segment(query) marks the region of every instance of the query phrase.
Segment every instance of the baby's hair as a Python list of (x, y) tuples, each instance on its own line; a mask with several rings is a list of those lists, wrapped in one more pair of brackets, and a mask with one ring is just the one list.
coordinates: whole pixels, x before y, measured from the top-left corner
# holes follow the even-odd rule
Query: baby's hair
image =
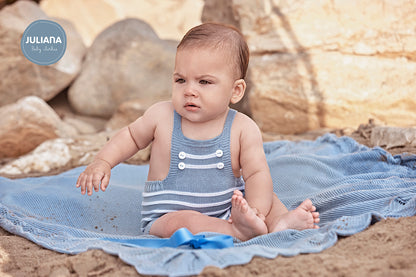
[(189, 30), (184, 36), (177, 47), (178, 50), (188, 47), (212, 47), (220, 49), (230, 49), (231, 52), (236, 65), (239, 70), (239, 78), (244, 79), (245, 78), (249, 61), (249, 51), (248, 46), (241, 32), (236, 28), (234, 26), (217, 23), (204, 23)]

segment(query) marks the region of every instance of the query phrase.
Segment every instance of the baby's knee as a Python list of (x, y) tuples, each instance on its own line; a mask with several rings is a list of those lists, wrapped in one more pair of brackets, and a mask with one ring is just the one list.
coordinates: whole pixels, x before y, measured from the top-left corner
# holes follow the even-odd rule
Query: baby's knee
[(175, 231), (179, 229), (184, 227), (187, 228), (194, 222), (195, 217), (197, 217), (201, 215), (199, 212), (190, 210), (182, 210), (180, 211), (176, 211), (169, 214), (168, 223), (167, 221), (168, 226), (171, 226)]
[(161, 237), (169, 237), (176, 231), (181, 228), (187, 228), (191, 225), (194, 220), (195, 216), (199, 216), (201, 214), (195, 211), (189, 210), (183, 210), (181, 211), (177, 211), (166, 214), (161, 217), (154, 222), (150, 230), (150, 234), (155, 235)]

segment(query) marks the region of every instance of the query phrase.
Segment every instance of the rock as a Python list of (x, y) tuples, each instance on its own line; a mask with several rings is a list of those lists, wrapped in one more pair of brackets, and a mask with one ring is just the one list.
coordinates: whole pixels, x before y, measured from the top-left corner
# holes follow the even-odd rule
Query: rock
[[(0, 49), (0, 74), (1, 78), (0, 85), (0, 106), (12, 103), (25, 96), (34, 95), (39, 97), (47, 101), (51, 99), (71, 83), (80, 70), (82, 59), (86, 50), (81, 38), (69, 21), (49, 18), (34, 2), (26, 1), (19, 1), (11, 5), (7, 6), (0, 11), (0, 35), (2, 43)], [(37, 65), (31, 62), (24, 57), (20, 48), (20, 43), (21, 37), (24, 31), (30, 23), (39, 19), (46, 19), (58, 22), (65, 30), (67, 37), (67, 48), (65, 53), (61, 60), (52, 65), (44, 66)]]
[(128, 125), (144, 114), (145, 111), (150, 107), (151, 103), (147, 103), (146, 100), (137, 99), (122, 103), (117, 109), (115, 113), (107, 123), (105, 130), (116, 130)]
[(410, 128), (405, 128), (382, 126), (377, 126), (372, 129), (371, 136), (371, 144), (375, 146), (380, 146), (389, 149), (396, 147), (400, 147), (411, 146), (416, 147), (416, 127)]
[(239, 19), (234, 12), (233, 5), (233, 1), (213, 0), (206, 0), (202, 11), (201, 18), (202, 22), (221, 22), (227, 24), (232, 25), (240, 29)]
[[(336, 2), (329, 0), (322, 1), (304, 0), (295, 2), (265, 1), (232, 0), (227, 14), (231, 14), (237, 21), (240, 28), (246, 36), (252, 53), (288, 52), (295, 53), (303, 52), (316, 48), (331, 51), (339, 51), (343, 53), (362, 55), (396, 56), (405, 56), (409, 58), (415, 58), (416, 40), (414, 33), (415, 20), (414, 5), (411, 1), (403, 0), (380, 2), (369, 0), (341, 0)], [(204, 16), (208, 18), (211, 16), (206, 14)]]
[(65, 117), (61, 120), (67, 124), (75, 128), (79, 134), (83, 135), (84, 134), (92, 134), (97, 133), (98, 130), (94, 125), (87, 122), (78, 118), (74, 117)]
[[(222, 1), (206, 0), (211, 5), (216, 4), (228, 11), (220, 13), (232, 17), (222, 21), (229, 23), (235, 21), (247, 39), (252, 54), (249, 69), (249, 99), (252, 115), (265, 132), (288, 134), (300, 133), (319, 128), (333, 128), (346, 127), (355, 128), (361, 123), (373, 118), (388, 125), (401, 127), (414, 125), (416, 121), (415, 73), (416, 69), (416, 15), (413, 2), (404, 0), (381, 2), (366, 0), (315, 1), (307, 0), (293, 2), (233, 0), (227, 5), (217, 4)], [(205, 9), (203, 19), (207, 20), (217, 17), (213, 9)]]
[(77, 135), (77, 131), (71, 126), (63, 122), (55, 112), (41, 98), (34, 96), (29, 96), (19, 100), (18, 102), (4, 106), (0, 108), (0, 159), (11, 157), (17, 157), (30, 151), (43, 142), (47, 140), (59, 137), (71, 137)]
[(251, 59), (250, 77), (252, 81), (250, 93), (250, 104), (253, 117), (263, 131), (287, 134), (300, 133), (315, 129), (324, 128), (355, 127), (371, 118), (390, 126), (407, 126), (416, 123), (416, 103), (414, 78), (416, 70), (416, 63), (405, 59), (376, 58), (368, 56), (348, 55), (337, 52), (312, 51), (302, 54), (275, 54), (255, 56)]
[(133, 99), (146, 99), (154, 102), (164, 98), (169, 98), (172, 84), (172, 74), (174, 65), (175, 49), (171, 43), (160, 40), (149, 25), (139, 19), (126, 19), (111, 26), (100, 34), (89, 49), (80, 75), (69, 89), (68, 96), (69, 101), (74, 110), (80, 114), (105, 117), (111, 117), (120, 103)]
[(55, 111), (62, 120), (72, 126), (77, 130), (79, 134), (90, 134), (97, 133), (103, 131), (107, 120), (102, 118), (85, 116), (80, 115), (73, 112), (69, 104), (67, 97), (67, 92), (64, 91), (50, 101), (48, 101), (48, 105)]
[(201, 14), (204, 2), (200, 0), (151, 1), (145, 0), (120, 0), (116, 1), (96, 0), (92, 1), (76, 0), (42, 0), (40, 4), (41, 8), (49, 15), (66, 19), (72, 21), (79, 31), (83, 38), (86, 45), (90, 46), (98, 34), (110, 25), (127, 18), (135, 18), (143, 20), (150, 24), (155, 30), (159, 37), (164, 39), (179, 40), (184, 35), (187, 30), (196, 25), (200, 24)]
[(87, 51), (86, 46), (82, 43), (82, 38), (75, 27), (71, 21), (59, 18), (50, 18), (51, 20), (56, 22), (60, 24), (65, 31), (67, 36), (67, 48), (65, 53), (61, 60), (56, 63), (56, 69), (61, 72), (69, 74), (72, 78), (65, 87), (67, 87), (75, 78), (79, 73), (81, 69), (84, 57)]
[[(29, 153), (0, 167), (0, 174), (7, 177), (34, 176), (57, 173), (76, 167), (86, 165), (92, 162), (95, 156), (115, 132), (102, 132), (97, 134), (81, 136), (74, 138), (57, 138), (46, 141), (39, 145), (36, 149)], [(139, 152), (127, 161), (128, 163), (139, 164), (143, 164), (148, 162), (150, 155), (150, 146)]]
[(71, 158), (70, 154), (70, 150), (68, 144), (74, 140), (70, 138), (62, 139), (64, 138), (58, 138), (58, 139), (46, 141), (39, 145), (31, 154), (20, 157), (14, 161), (7, 164), (0, 169), (0, 174), (15, 175), (39, 172), (45, 173), (58, 168), (66, 166), (69, 162)]

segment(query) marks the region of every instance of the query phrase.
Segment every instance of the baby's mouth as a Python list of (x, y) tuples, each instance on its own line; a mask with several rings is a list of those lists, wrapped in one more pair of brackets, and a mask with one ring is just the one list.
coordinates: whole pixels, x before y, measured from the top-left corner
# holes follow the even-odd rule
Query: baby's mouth
[(192, 103), (187, 103), (186, 102), (185, 107), (191, 107), (198, 108), (198, 106)]
[(193, 111), (199, 108), (199, 106), (193, 103), (186, 103), (185, 105), (185, 109), (192, 111)]

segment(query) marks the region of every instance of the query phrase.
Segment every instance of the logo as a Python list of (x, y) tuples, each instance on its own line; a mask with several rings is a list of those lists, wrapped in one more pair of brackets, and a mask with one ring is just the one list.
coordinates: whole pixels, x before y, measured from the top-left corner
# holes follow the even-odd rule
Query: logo
[(25, 57), (32, 62), (39, 65), (50, 65), (59, 61), (65, 53), (67, 42), (65, 31), (58, 23), (48, 20), (38, 20), (31, 23), (24, 32), (21, 41), (21, 49)]

